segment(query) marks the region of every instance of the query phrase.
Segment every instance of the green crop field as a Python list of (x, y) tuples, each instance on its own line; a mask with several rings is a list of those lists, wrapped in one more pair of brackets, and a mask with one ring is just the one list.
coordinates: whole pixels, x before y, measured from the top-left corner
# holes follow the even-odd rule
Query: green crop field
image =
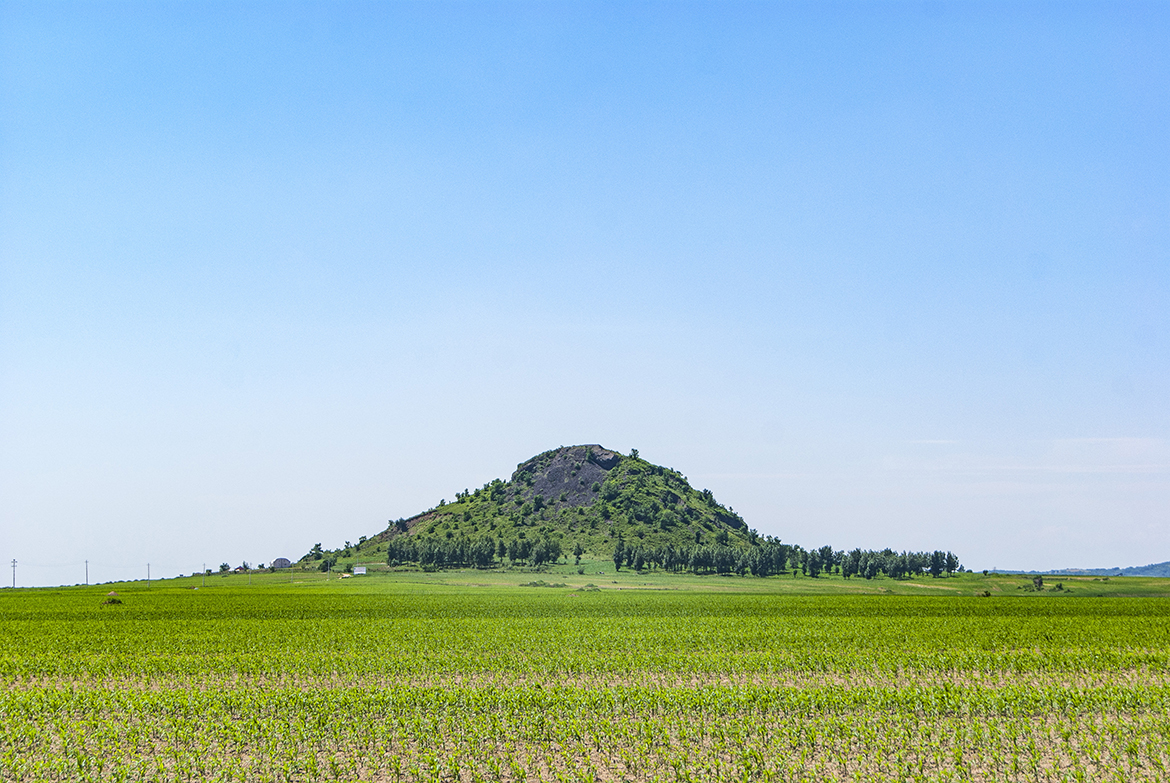
[[(213, 577), (160, 582), (0, 592), (0, 780), (475, 781), (691, 780), (695, 781), (1170, 780), (1170, 608), (1165, 580), (1063, 580), (1062, 591), (1028, 592), (1026, 577), (968, 575), (950, 580), (710, 579), (604, 572), (593, 563), (582, 576), (573, 567), (537, 574), (474, 572), (376, 574), (344, 580), (313, 574)], [(112, 588), (123, 604), (102, 605)]]

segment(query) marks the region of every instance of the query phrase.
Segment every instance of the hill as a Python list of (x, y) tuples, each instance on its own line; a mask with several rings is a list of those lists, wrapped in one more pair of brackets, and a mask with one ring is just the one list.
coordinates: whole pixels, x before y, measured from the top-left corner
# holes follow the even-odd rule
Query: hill
[(1086, 569), (1070, 568), (1051, 571), (1045, 573), (1057, 574), (1103, 576), (1129, 576), (1152, 577), (1170, 577), (1170, 561), (1142, 566)]
[(416, 547), (462, 539), (470, 543), (492, 541), (498, 554), (501, 541), (506, 548), (513, 542), (549, 542), (566, 554), (578, 547), (597, 556), (609, 556), (618, 543), (650, 549), (704, 545), (748, 546), (758, 537), (733, 510), (720, 504), (709, 490), (695, 490), (680, 472), (642, 460), (635, 449), (628, 457), (593, 443), (552, 449), (519, 464), (508, 481), (496, 479), (478, 489), (456, 492), (454, 502), (441, 501), (437, 506), (412, 517), (390, 522), (387, 528), (349, 548), (360, 558), (387, 558), (404, 538)]
[(571, 556), (591, 560), (612, 558), (616, 568), (683, 570), (698, 573), (773, 575), (792, 568), (812, 577), (824, 572), (871, 579), (882, 574), (895, 578), (927, 573), (937, 577), (963, 570), (954, 553), (855, 549), (848, 552), (828, 546), (810, 549), (756, 534), (732, 508), (721, 505), (709, 490), (695, 490), (681, 472), (643, 460), (635, 449), (627, 456), (594, 444), (551, 449), (520, 464), (509, 480), (495, 479), (478, 489), (457, 491), (453, 503), (442, 499), (437, 506), (412, 517), (392, 521), (384, 530), (337, 550), (326, 551), (318, 544), (299, 561), (302, 568), (347, 569), (358, 563), (385, 563), (391, 567), (410, 565), (429, 569), (514, 565), (540, 567)]

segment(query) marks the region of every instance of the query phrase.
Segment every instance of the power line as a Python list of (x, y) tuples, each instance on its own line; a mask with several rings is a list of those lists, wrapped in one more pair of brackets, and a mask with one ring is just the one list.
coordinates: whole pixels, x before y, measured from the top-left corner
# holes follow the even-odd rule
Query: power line
[[(94, 584), (140, 581), (138, 577), (133, 576), (133, 570), (142, 567), (142, 562), (137, 566), (127, 563), (107, 562), (100, 560), (92, 561), (87, 558), (75, 561), (19, 561), (15, 558), (9, 561), (12, 574), (10, 586), (16, 587), (16, 566), (20, 565), (33, 570), (33, 585), (38, 584), (42, 571), (50, 571), (56, 576), (65, 576), (78, 566), (82, 566), (84, 585), (90, 585), (89, 567), (91, 563), (99, 570)], [(155, 565), (152, 561), (146, 564), (145, 580), (148, 588), (152, 588), (154, 579), (153, 572)], [(165, 563), (161, 566), (169, 573), (172, 569), (181, 577), (185, 571), (181, 571), (182, 565), (175, 563)], [(200, 578), (201, 586), (206, 586), (207, 567), (204, 562)], [(248, 583), (251, 583), (251, 572), (256, 570), (252, 565), (240, 572), (248, 571)], [(294, 569), (289, 568), (289, 581), (294, 581)], [(163, 580), (172, 578), (164, 574)], [(189, 576), (196, 575), (193, 569)], [(61, 581), (60, 585), (65, 585), (67, 581)]]

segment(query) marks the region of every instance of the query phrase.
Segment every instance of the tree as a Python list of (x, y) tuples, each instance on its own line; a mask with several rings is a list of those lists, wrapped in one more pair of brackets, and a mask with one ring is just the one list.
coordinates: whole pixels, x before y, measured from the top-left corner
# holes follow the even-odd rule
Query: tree
[(903, 552), (901, 555), (897, 555), (889, 558), (887, 565), (887, 575), (895, 579), (899, 579), (906, 575), (909, 571), (909, 558), (907, 553)]
[(561, 546), (559, 541), (555, 539), (542, 538), (532, 545), (531, 554), (532, 565), (539, 566), (547, 562), (556, 562), (562, 554)]
[(738, 576), (744, 576), (745, 572), (750, 569), (751, 562), (749, 557), (747, 554), (741, 553), (737, 560), (735, 567), (735, 570)]
[(821, 564), (822, 570), (828, 573), (832, 573), (832, 567), (839, 564), (840, 560), (838, 556), (839, 553), (835, 552), (832, 546), (827, 545), (820, 547), (817, 551), (819, 560)]
[(715, 547), (713, 550), (715, 569), (718, 574), (726, 574), (731, 573), (736, 564), (737, 558), (734, 548), (728, 547)]
[(579, 541), (574, 544), (573, 552), (575, 559), (575, 564), (579, 565), (583, 554), (584, 550)]
[(819, 550), (808, 550), (805, 562), (805, 569), (808, 576), (814, 578), (818, 576), (822, 567), (821, 555)]
[(472, 543), (469, 548), (468, 555), (472, 565), (478, 568), (487, 568), (492, 565), (496, 551), (496, 544), (489, 538), (481, 538)]
[(220, 573), (227, 573), (230, 569), (230, 565), (226, 562), (220, 564), (219, 569)]
[(930, 560), (929, 570), (932, 577), (937, 578), (941, 575), (945, 564), (945, 556), (943, 552), (937, 550), (931, 553)]
[(862, 550), (858, 548), (853, 549), (843, 558), (841, 571), (843, 576), (847, 578), (858, 574), (860, 570), (862, 555)]
[(876, 553), (869, 552), (863, 555), (862, 575), (867, 579), (873, 579), (878, 575), (880, 563)]
[(637, 449), (635, 448), (631, 448), (630, 455), (631, 459), (638, 459), (639, 457), (639, 453)]
[(960, 565), (958, 557), (948, 550), (945, 555), (945, 562), (944, 566), (948, 576), (960, 569)]
[(623, 542), (619, 539), (615, 545), (613, 556), (613, 561), (615, 565), (615, 570), (619, 572), (625, 557), (624, 547)]

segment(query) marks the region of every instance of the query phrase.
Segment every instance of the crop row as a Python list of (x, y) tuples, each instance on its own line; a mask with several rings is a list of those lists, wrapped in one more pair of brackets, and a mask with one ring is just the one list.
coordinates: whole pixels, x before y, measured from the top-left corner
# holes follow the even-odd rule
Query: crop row
[(39, 689), (4, 693), (0, 698), (0, 780), (199, 780), (292, 781), (324, 779), (433, 781), (522, 780), (1100, 780), (1164, 780), (1170, 772), (1170, 693), (1166, 688), (1105, 688), (1086, 691), (911, 688), (892, 690), (854, 688), (788, 689), (703, 687), (690, 689), (615, 688), (604, 691), (533, 687), (529, 688), (344, 688), (321, 692), (240, 689), (225, 691), (117, 691), (81, 689)]
[(481, 598), (389, 595), (361, 601), (352, 596), (260, 594), (246, 602), (209, 595), (128, 596), (125, 607), (96, 608), (95, 603), (69, 611), (7, 615), (0, 644), (0, 682), (63, 677), (325, 676), (413, 679), (442, 676), (522, 673), (543, 678), (575, 678), (590, 675), (632, 676), (644, 671), (711, 677), (773, 676), (784, 672), (1109, 672), (1139, 670), (1170, 673), (1170, 604), (1162, 600), (1035, 599), (1027, 614), (1001, 601), (1002, 613), (989, 612), (983, 599), (869, 598), (863, 601), (813, 599), (654, 595), (661, 603), (614, 593), (535, 595)]

